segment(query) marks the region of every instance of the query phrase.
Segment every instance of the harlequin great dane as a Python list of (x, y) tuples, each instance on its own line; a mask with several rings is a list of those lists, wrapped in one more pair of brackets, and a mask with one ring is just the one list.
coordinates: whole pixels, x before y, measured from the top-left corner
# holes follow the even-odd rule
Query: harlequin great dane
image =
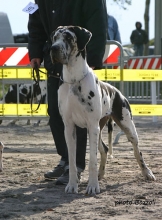
[[(86, 193), (91, 194), (99, 193), (100, 191), (98, 179), (103, 177), (105, 170), (105, 165), (107, 156), (107, 152), (105, 145), (101, 139), (101, 130), (111, 117), (125, 133), (128, 139), (133, 145), (135, 157), (142, 171), (143, 176), (147, 179), (152, 180), (156, 180), (152, 172), (147, 166), (138, 147), (138, 138), (135, 126), (133, 122), (131, 111), (128, 101), (121, 93), (119, 90), (107, 83), (102, 82), (98, 80), (93, 71), (88, 65), (86, 61), (86, 46), (90, 40), (91, 34), (89, 31), (83, 28), (75, 26), (60, 26), (51, 34), (52, 44), (50, 52), (52, 62), (54, 63), (59, 62), (63, 64), (63, 74), (60, 80), (60, 86), (58, 92), (58, 100), (59, 110), (65, 126), (65, 136), (68, 148), (69, 158), (69, 182), (65, 189), (67, 193), (78, 193), (78, 184), (76, 162), (76, 134), (75, 125), (83, 128), (87, 128), (89, 135), (90, 154), (89, 169), (89, 179)], [(101, 155), (101, 160), (98, 174), (97, 169), (97, 149), (98, 147)]]

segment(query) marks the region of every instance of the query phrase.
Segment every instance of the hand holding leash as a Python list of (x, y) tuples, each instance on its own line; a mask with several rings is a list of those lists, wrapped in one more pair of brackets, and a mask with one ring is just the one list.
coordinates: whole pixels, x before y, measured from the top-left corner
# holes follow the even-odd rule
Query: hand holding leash
[[(39, 86), (40, 76), (39, 72), (40, 62), (39, 63), (40, 59), (39, 60), (37, 59), (32, 59), (31, 61), (31, 65), (33, 68), (32, 75), (33, 73), (33, 78), (35, 82), (35, 87), (36, 85), (38, 89), (39, 88), (40, 91), (40, 84)], [(41, 102), (42, 100), (42, 95), (41, 98), (36, 109), (34, 110), (32, 110), (33, 97), (34, 97), (33, 91), (32, 90), (31, 99), (31, 108), (32, 112), (34, 112), (38, 110)], [(36, 77), (35, 75), (36, 72)]]
[(34, 68), (35, 66), (35, 64), (36, 62), (39, 69), (41, 63), (41, 59), (39, 58), (33, 58), (30, 63), (31, 67)]

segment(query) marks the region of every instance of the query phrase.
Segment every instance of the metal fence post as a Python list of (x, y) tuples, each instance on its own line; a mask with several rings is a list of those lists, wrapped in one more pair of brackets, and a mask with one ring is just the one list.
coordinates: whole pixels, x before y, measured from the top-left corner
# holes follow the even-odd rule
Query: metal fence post
[[(120, 62), (119, 61), (120, 68), (120, 90), (124, 96), (124, 86), (123, 77), (124, 61), (124, 54), (122, 45), (118, 42), (113, 40), (108, 40), (107, 43), (109, 45), (113, 44), (117, 45), (120, 50), (120, 60), (119, 58)], [(114, 144), (117, 144), (119, 139), (121, 135), (124, 135), (124, 132), (121, 130), (116, 136), (114, 142)]]

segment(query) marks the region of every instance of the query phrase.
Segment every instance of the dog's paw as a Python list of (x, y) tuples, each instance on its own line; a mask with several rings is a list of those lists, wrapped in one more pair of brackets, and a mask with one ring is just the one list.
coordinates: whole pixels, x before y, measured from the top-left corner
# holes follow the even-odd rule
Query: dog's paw
[(39, 125), (40, 124), (36, 122), (32, 125), (35, 127), (38, 127)]
[(11, 125), (15, 125), (16, 123), (16, 121), (12, 121), (8, 124)]
[(142, 172), (142, 173), (145, 178), (145, 179), (155, 181), (156, 179), (154, 175), (150, 169), (149, 168), (145, 168)]
[(97, 184), (93, 184), (93, 185), (88, 184), (87, 188), (86, 189), (86, 194), (93, 195), (100, 193), (100, 188), (98, 182)]
[(104, 175), (100, 174), (98, 174), (98, 180), (102, 180), (104, 177)]
[(112, 155), (108, 155), (108, 158), (113, 159), (113, 155), (111, 154)]
[(99, 169), (98, 176), (98, 180), (99, 180), (103, 179), (105, 172), (105, 170), (103, 170)]
[(69, 182), (65, 189), (65, 193), (78, 193), (78, 184), (69, 184)]

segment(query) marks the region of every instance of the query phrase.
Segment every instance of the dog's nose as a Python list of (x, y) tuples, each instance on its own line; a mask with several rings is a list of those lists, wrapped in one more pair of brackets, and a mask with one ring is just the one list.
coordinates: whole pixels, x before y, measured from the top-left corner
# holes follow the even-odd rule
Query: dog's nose
[(59, 50), (59, 46), (57, 45), (52, 45), (51, 48), (52, 52), (57, 52)]

